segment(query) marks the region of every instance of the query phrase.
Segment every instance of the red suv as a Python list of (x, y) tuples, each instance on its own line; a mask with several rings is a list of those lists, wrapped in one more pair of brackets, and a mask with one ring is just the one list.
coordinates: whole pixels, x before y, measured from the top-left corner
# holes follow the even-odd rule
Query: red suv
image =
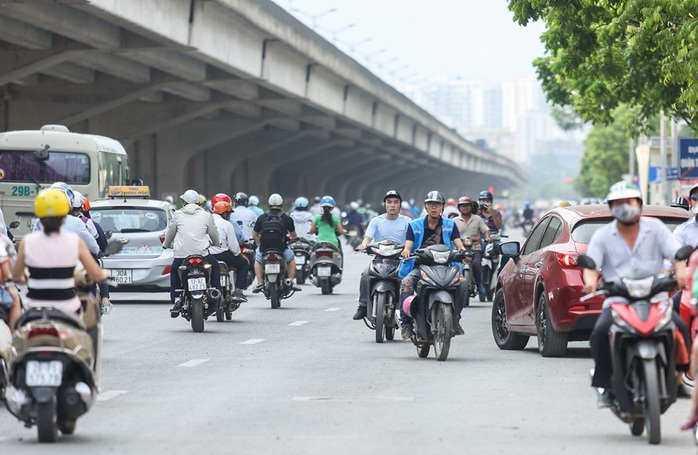
[[(585, 253), (593, 233), (613, 220), (607, 205), (584, 205), (556, 208), (549, 211), (536, 224), (522, 248), (517, 241), (502, 244), (503, 249), (509, 250), (513, 259), (508, 262), (500, 273), (493, 303), (491, 320), (493, 336), (498, 347), (504, 350), (520, 350), (525, 347), (530, 336), (537, 336), (539, 352), (545, 357), (559, 357), (565, 354), (568, 341), (579, 341), (588, 340), (592, 329), (600, 312), (604, 298), (600, 296), (581, 303), (579, 299), (583, 288), (582, 269), (576, 265), (578, 256)], [(672, 230), (689, 218), (689, 213), (683, 209), (658, 206), (643, 206), (643, 216), (659, 218)]]

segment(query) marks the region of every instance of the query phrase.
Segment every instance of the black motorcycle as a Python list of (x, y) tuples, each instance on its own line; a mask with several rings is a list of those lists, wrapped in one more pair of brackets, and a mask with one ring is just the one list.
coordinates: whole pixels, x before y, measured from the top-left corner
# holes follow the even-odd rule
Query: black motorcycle
[(285, 263), (282, 251), (273, 250), (269, 250), (263, 254), (262, 264), (264, 276), (264, 286), (262, 290), (267, 300), (271, 300), (271, 308), (276, 309), (280, 308), (282, 299), (286, 299), (292, 296), (295, 292), (292, 288), (292, 284), (288, 277)]
[[(467, 237), (463, 243), (465, 248), (464, 253), (464, 259), (462, 263), (462, 275), (463, 279), (460, 286), (460, 291), (459, 300), (460, 298), (462, 308), (469, 307), (470, 299), (478, 295), (478, 292), (472, 268), (472, 261), (474, 254), (474, 247), (471, 239)], [(480, 300), (482, 303), (485, 299), (485, 295), (481, 295)]]
[(306, 279), (311, 274), (310, 263), (310, 257), (313, 244), (305, 238), (299, 237), (289, 245), (294, 252), (296, 267), (296, 282), (300, 285), (304, 284)]
[(492, 301), (495, 293), (500, 269), (500, 263), (502, 259), (499, 241), (502, 238), (506, 238), (509, 236), (497, 234), (493, 234), (491, 237), (491, 242), (487, 243), (482, 258), (482, 283), (486, 290), (486, 297), (487, 301)]
[(416, 321), (416, 333), (411, 339), (417, 348), (418, 357), (424, 358), (428, 356), (432, 343), (437, 360), (444, 361), (448, 356), (451, 339), (455, 333), (455, 326), (458, 322), (457, 317), (459, 309), (457, 303), (461, 277), (459, 268), (449, 264), (461, 262), (465, 256), (465, 252), (452, 250), (447, 245), (435, 245), (416, 250), (413, 256), (416, 260), (415, 266), (419, 266), (421, 271), (421, 278), (417, 284), (415, 297), (406, 309), (409, 315)]
[[(244, 242), (240, 245), (241, 253), (248, 259), (248, 263), (252, 265), (255, 263), (255, 258), (256, 250), (257, 246), (252, 242)], [(255, 279), (254, 266), (249, 266), (247, 274), (246, 287), (250, 287), (253, 283)], [(235, 281), (235, 278), (232, 279)]]
[(182, 285), (181, 293), (182, 305), (180, 312), (183, 318), (191, 322), (193, 332), (204, 332), (204, 322), (208, 316), (217, 310), (218, 305), (221, 295), (217, 289), (211, 286), (211, 265), (207, 262), (206, 258), (200, 255), (193, 255), (187, 257), (179, 267), (178, 271)]
[(367, 316), (363, 319), (367, 326), (375, 331), (375, 339), (377, 343), (383, 343), (384, 339), (393, 340), (397, 325), (395, 317), (400, 293), (400, 279), (398, 275), (399, 258), (405, 247), (392, 241), (387, 240), (367, 245), (365, 252), (374, 256), (369, 268), (369, 284), (367, 308)]
[(216, 312), (216, 317), (218, 322), (224, 322), (224, 320), (232, 320), (232, 313), (240, 307), (242, 300), (236, 298), (232, 295), (235, 288), (234, 283), (234, 269), (230, 269), (226, 263), (222, 261), (218, 261), (220, 269), (221, 295)]

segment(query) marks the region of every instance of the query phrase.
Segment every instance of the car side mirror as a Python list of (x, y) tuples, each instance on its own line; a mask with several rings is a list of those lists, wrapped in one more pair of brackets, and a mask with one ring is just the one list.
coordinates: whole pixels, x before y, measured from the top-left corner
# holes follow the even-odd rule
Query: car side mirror
[(590, 257), (586, 255), (580, 255), (577, 259), (577, 265), (583, 268), (589, 269), (596, 270), (596, 265), (594, 260)]
[(13, 221), (9, 224), (9, 228), (11, 229), (15, 229), (19, 227), (20, 226), (20, 222), (16, 220), (14, 221)]
[(686, 260), (690, 257), (694, 250), (690, 245), (686, 245), (682, 247), (676, 252), (675, 259), (681, 261)]
[(504, 255), (512, 257), (516, 257), (520, 256), (520, 243), (517, 241), (510, 242), (502, 243), (499, 245), (500, 252)]

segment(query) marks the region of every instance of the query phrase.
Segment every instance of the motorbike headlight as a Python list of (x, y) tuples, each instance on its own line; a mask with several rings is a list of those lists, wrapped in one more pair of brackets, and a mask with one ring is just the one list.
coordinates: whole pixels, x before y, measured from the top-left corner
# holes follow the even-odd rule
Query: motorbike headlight
[(661, 319), (658, 322), (653, 332), (659, 332), (665, 329), (668, 324), (672, 321), (672, 314), (673, 310), (670, 306), (668, 309), (669, 303), (665, 302), (662, 308), (665, 312)]
[(394, 247), (391, 245), (386, 245), (380, 244), (379, 247), (378, 251), (381, 256), (389, 256), (393, 254), (394, 252)]
[(626, 287), (628, 291), (628, 295), (633, 298), (637, 298), (638, 299), (648, 297), (651, 291), (654, 280), (654, 276), (650, 276), (645, 278), (636, 280), (635, 279), (623, 278), (622, 280)]
[(440, 264), (446, 264), (450, 255), (451, 251), (440, 252), (436, 251), (432, 251), (432, 255), (435, 263)]
[(624, 320), (619, 314), (614, 311), (612, 311), (612, 315), (614, 324), (632, 333), (636, 333), (636, 331), (634, 327), (633, 327)]

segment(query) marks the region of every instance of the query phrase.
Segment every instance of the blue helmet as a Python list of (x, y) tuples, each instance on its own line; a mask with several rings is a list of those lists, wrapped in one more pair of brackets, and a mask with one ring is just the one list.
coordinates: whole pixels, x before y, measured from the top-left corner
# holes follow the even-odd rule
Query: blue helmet
[(294, 206), (298, 208), (307, 208), (309, 204), (309, 200), (307, 198), (303, 197), (298, 197), (294, 202)]
[(69, 185), (64, 182), (55, 182), (49, 187), (52, 188), (58, 189), (65, 192), (69, 200), (71, 208), (72, 207), (75, 199), (75, 196), (73, 191)]
[(321, 207), (334, 207), (335, 205), (335, 200), (330, 196), (326, 196), (321, 197), (320, 203)]

